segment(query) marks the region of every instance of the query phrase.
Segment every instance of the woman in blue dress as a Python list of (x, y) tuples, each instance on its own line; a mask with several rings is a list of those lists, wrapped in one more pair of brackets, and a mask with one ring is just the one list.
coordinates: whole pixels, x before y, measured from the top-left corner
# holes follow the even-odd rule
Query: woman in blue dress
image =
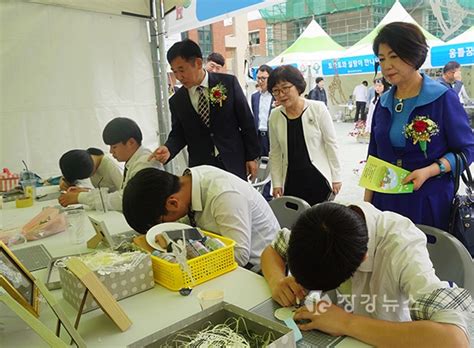
[[(393, 211), (409, 218), (415, 223), (429, 225), (447, 231), (451, 204), (455, 193), (452, 174), (455, 164), (455, 153), (463, 152), (470, 165), (474, 155), (474, 137), (468, 122), (468, 118), (455, 92), (418, 71), (425, 60), (428, 50), (425, 37), (417, 25), (401, 22), (394, 22), (383, 27), (374, 40), (373, 49), (375, 54), (379, 59), (383, 75), (393, 86), (390, 91), (382, 95), (374, 113), (368, 154), (406, 169), (412, 173), (405, 178), (404, 183), (413, 182), (415, 192), (406, 194), (385, 194), (366, 190), (364, 200), (372, 203), (381, 210)], [(428, 136), (425, 149), (418, 143), (413, 143), (422, 133)], [(438, 133), (426, 130), (426, 125), (434, 123)], [(405, 134), (405, 126), (411, 126), (414, 131)]]

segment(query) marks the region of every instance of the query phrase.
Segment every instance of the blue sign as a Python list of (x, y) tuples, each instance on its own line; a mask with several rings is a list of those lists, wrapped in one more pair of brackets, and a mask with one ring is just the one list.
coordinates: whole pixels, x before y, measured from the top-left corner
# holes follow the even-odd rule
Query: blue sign
[(247, 0), (231, 1), (209, 0), (197, 0), (196, 5), (196, 16), (200, 21), (204, 21), (208, 19), (222, 15), (250, 6), (260, 4), (265, 0)]
[(337, 75), (335, 74), (342, 75), (358, 73), (375, 73), (375, 62), (378, 62), (378, 58), (373, 54), (358, 56), (350, 57), (343, 57), (335, 59), (326, 59), (322, 61), (322, 71), (324, 76)]
[(440, 66), (439, 67), (443, 66), (450, 61), (455, 61), (462, 65), (474, 65), (474, 42), (468, 42), (466, 43), (455, 44), (449, 45), (437, 46), (431, 48), (431, 65), (434, 67)]

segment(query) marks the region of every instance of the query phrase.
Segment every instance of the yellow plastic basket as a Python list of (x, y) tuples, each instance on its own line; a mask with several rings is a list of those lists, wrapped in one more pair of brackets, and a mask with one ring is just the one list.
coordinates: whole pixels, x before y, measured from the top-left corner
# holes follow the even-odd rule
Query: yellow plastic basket
[(194, 284), (187, 274), (182, 269), (179, 264), (169, 262), (155, 256), (151, 256), (155, 282), (173, 291), (177, 291), (185, 287), (191, 287), (200, 284), (237, 268), (237, 264), (234, 259), (234, 247), (235, 243), (233, 240), (208, 232), (203, 231), (205, 235), (220, 240), (227, 246), (189, 260), (187, 262), (191, 270), (192, 277), (194, 278)]

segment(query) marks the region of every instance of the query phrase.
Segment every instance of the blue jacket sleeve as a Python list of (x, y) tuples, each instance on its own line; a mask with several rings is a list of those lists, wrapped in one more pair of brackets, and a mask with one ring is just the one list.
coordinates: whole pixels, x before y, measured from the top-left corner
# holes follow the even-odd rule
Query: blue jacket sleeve
[[(444, 126), (450, 152), (463, 152), (466, 157), (468, 165), (471, 164), (474, 158), (474, 136), (470, 126), (468, 117), (457, 96), (452, 90), (448, 90), (443, 96)], [(448, 155), (447, 158), (451, 165), (453, 165), (454, 159)]]

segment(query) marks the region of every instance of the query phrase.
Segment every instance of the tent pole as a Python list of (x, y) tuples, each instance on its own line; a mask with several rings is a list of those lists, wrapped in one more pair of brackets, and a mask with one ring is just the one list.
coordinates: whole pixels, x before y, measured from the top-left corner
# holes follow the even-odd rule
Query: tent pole
[[(164, 19), (162, 15), (162, 10), (161, 1), (152, 0), (152, 2), (154, 9), (154, 18), (151, 23), (150, 28), (152, 63), (154, 75), (155, 95), (157, 106), (158, 128), (157, 134), (159, 146), (165, 143), (171, 128), (171, 117), (168, 100), (169, 99), (168, 82), (166, 57), (165, 44), (165, 37)], [(166, 170), (172, 173), (175, 173), (175, 167), (172, 160), (165, 166)]]

